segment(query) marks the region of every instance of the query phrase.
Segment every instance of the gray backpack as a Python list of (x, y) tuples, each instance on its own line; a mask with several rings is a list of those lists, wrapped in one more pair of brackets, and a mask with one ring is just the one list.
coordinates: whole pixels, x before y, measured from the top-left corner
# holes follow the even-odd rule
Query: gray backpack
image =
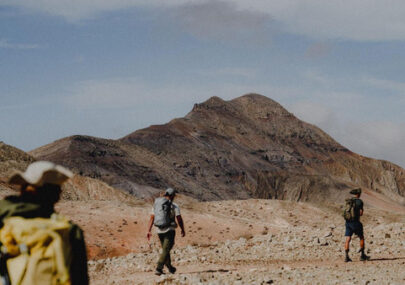
[(172, 203), (171, 201), (163, 197), (162, 197), (155, 199), (154, 206), (154, 225), (159, 228), (165, 228), (170, 226), (174, 224), (175, 226), (175, 222), (173, 218), (171, 217)]

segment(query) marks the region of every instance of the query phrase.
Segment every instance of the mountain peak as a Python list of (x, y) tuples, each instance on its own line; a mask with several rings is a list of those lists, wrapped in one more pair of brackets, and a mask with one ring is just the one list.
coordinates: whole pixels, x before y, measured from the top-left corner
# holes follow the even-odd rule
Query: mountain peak
[(263, 95), (256, 93), (248, 93), (241, 96), (231, 100), (232, 101), (239, 101), (244, 99), (255, 100), (267, 100), (273, 101), (273, 100)]
[(275, 101), (265, 96), (259, 94), (251, 93), (239, 97), (229, 101), (240, 109), (246, 114), (250, 116), (253, 116), (257, 118), (263, 118), (271, 116), (269, 115), (285, 116), (289, 116), (293, 117), (291, 113), (290, 113), (283, 107)]
[(214, 96), (202, 103), (196, 104), (195, 104), (192, 111), (196, 111), (204, 109), (206, 110), (222, 108), (228, 103), (219, 97), (215, 96)]
[(290, 113), (277, 102), (265, 96), (259, 94), (253, 93), (249, 93), (242, 96), (236, 98), (232, 100), (226, 101), (219, 97), (215, 96), (210, 98), (203, 103), (195, 104), (191, 113), (207, 110), (225, 111), (239, 114), (238, 116), (242, 114), (249, 117), (259, 119), (266, 118), (270, 116), (275, 116), (292, 117), (294, 116)]
[[(139, 197), (147, 193), (140, 190), (139, 185), (146, 185), (155, 189), (163, 189), (170, 186), (178, 189), (185, 194), (201, 200), (264, 198), (286, 199), (303, 201), (308, 200), (336, 199), (345, 195), (341, 190), (353, 187), (369, 187), (396, 198), (405, 196), (405, 182), (403, 170), (392, 166), (389, 174), (379, 162), (364, 159), (360, 156), (353, 154), (320, 129), (304, 122), (295, 117), (275, 101), (259, 94), (247, 94), (240, 97), (227, 101), (215, 96), (200, 104), (196, 104), (186, 118), (179, 118), (164, 125), (154, 126), (137, 131), (119, 140), (110, 140), (78, 136), (73, 138), (75, 142), (71, 145), (61, 140), (49, 146), (30, 152), (38, 159), (45, 159), (61, 163), (88, 176), (101, 179), (111, 185), (124, 190)], [(390, 181), (395, 176), (395, 182), (386, 185), (384, 181)]]

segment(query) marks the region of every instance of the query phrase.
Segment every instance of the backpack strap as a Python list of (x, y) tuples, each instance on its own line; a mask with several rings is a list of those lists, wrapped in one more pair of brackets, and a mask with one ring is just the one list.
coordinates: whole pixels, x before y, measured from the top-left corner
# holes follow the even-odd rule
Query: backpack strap
[[(0, 251), (0, 283), (3, 285), (11, 285), (11, 283), (7, 267), (7, 261), (8, 257), (7, 253), (6, 253), (1, 250)], [(0, 241), (0, 247), (3, 248), (3, 246)]]

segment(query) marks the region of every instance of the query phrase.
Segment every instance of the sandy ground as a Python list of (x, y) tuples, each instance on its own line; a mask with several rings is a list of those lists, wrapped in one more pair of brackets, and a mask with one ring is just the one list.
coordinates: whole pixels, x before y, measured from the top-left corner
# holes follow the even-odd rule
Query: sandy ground
[(373, 259), (367, 262), (359, 262), (359, 243), (357, 237), (353, 240), (351, 253), (354, 263), (343, 263), (344, 221), (340, 214), (341, 210), (335, 205), (317, 205), (284, 201), (264, 200), (224, 201), (199, 203), (183, 197), (178, 200), (186, 226), (187, 237), (182, 238), (177, 234), (175, 247), (172, 252), (173, 263), (178, 269), (177, 274), (153, 275), (160, 248), (156, 234), (149, 244), (146, 239), (147, 224), (151, 209), (151, 203), (126, 204), (99, 201), (87, 202), (61, 202), (58, 209), (67, 216), (71, 216), (85, 230), (90, 258), (89, 264), (91, 280), (91, 284), (302, 284), (405, 284), (405, 216), (400, 212), (389, 212), (365, 206), (364, 220), (367, 252)]

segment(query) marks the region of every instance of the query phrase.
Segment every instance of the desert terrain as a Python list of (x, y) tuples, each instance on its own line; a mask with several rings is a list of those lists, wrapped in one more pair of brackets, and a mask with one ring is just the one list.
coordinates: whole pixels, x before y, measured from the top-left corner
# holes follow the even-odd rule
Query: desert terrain
[[(63, 186), (62, 198), (55, 208), (83, 228), (87, 243), (91, 284), (405, 284), (405, 169), (389, 162), (365, 157), (352, 152), (315, 126), (302, 122), (275, 101), (257, 94), (249, 94), (229, 101), (215, 97), (195, 106), (187, 116), (165, 124), (136, 131), (118, 140), (105, 139), (86, 136), (73, 136), (64, 138), (27, 153), (0, 141), (0, 197), (16, 193), (16, 189), (5, 182), (14, 169), (23, 171), (34, 160), (48, 160), (69, 167), (76, 175)], [(177, 236), (172, 255), (173, 264), (178, 268), (177, 274), (153, 275), (160, 248), (156, 233), (150, 242), (145, 238), (153, 201), (166, 187), (173, 187), (182, 193), (174, 201), (179, 204), (186, 227), (186, 237)], [(344, 220), (341, 215), (345, 197), (349, 197), (349, 189), (362, 187), (365, 209), (364, 222), (367, 254), (371, 256), (371, 261), (359, 262), (359, 239), (354, 237), (350, 254), (354, 262), (344, 264)]]
[(147, 224), (151, 209), (151, 202), (132, 201), (131, 203), (102, 201), (82, 202), (61, 202), (58, 206), (59, 211), (72, 218), (85, 230), (90, 256), (89, 264), (91, 284), (405, 284), (405, 213), (405, 209), (398, 205), (394, 212), (391, 208), (376, 208), (367, 203), (368, 198), (365, 194), (365, 214), (362, 220), (365, 226), (366, 246), (367, 254), (371, 256), (371, 261), (363, 262), (359, 261), (359, 238), (353, 238), (350, 254), (354, 262), (344, 264), (344, 222), (339, 204), (315, 204), (299, 202), (256, 199), (233, 201), (199, 202), (187, 197), (179, 196), (177, 202), (181, 208), (186, 227), (187, 236), (182, 238), (178, 233), (172, 255), (173, 264), (178, 268), (177, 274), (153, 275), (160, 248), (156, 234), (149, 243), (146, 238)]

